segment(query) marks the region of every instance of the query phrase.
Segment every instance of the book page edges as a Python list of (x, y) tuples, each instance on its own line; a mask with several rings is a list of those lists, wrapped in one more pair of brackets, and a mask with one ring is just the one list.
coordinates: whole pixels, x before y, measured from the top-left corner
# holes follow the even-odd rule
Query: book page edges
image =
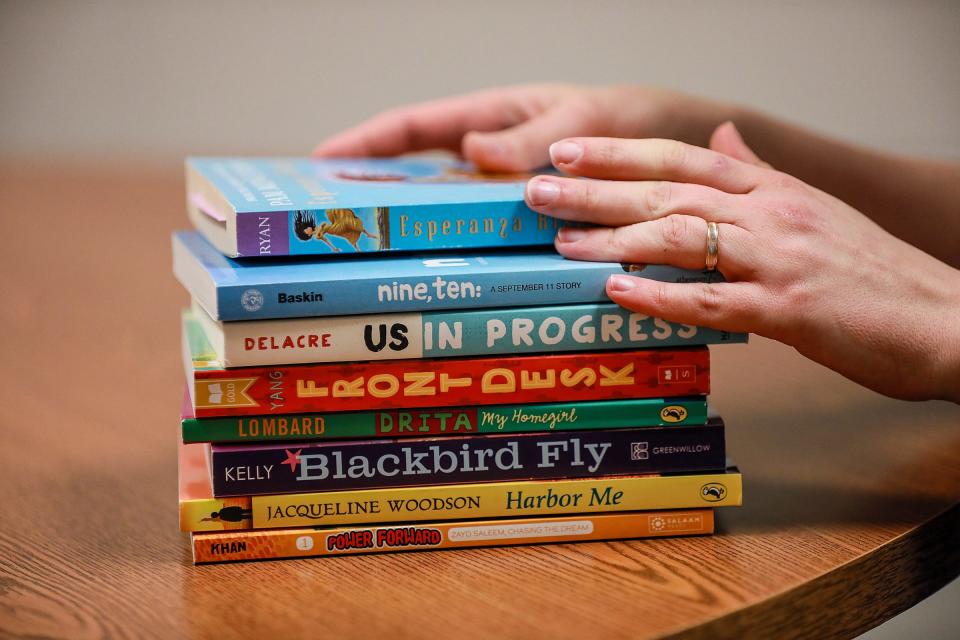
[(238, 257), (236, 210), (214, 185), (188, 162), (186, 168), (187, 212), (191, 223), (222, 253), (230, 257)]

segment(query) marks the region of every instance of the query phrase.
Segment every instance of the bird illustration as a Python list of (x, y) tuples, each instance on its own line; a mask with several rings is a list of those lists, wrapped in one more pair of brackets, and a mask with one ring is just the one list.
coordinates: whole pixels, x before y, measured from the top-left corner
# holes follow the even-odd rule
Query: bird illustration
[(702, 493), (705, 498), (710, 497), (716, 500), (719, 500), (723, 498), (725, 491), (723, 488), (715, 485), (709, 485), (702, 488)]
[(294, 230), (297, 237), (302, 240), (318, 239), (324, 242), (335, 252), (341, 251), (324, 236), (330, 235), (343, 238), (348, 241), (355, 250), (359, 252), (358, 241), (363, 235), (376, 240), (377, 236), (370, 233), (365, 229), (362, 220), (350, 209), (329, 209), (324, 212), (327, 220), (318, 225), (312, 213), (305, 211), (297, 211), (294, 220)]

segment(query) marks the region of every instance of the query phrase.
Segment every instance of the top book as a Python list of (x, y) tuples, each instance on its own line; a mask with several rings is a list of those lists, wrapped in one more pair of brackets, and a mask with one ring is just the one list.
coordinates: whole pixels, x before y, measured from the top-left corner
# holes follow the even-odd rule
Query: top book
[(429, 250), (550, 245), (561, 222), (530, 210), (523, 201), (525, 182), (535, 174), (486, 174), (454, 159), (421, 157), (333, 159), (287, 158), (195, 157), (186, 160), (187, 208), (192, 223), (219, 251), (231, 257), (369, 253), (399, 250)]

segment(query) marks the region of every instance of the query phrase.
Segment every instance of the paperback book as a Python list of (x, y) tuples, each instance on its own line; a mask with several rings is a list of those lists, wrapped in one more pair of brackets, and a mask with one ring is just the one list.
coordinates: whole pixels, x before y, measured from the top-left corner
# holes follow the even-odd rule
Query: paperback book
[(712, 534), (714, 529), (713, 509), (691, 509), (548, 517), (535, 517), (494, 520), (470, 520), (391, 525), (379, 527), (354, 526), (238, 531), (190, 534), (194, 564), (208, 563), (314, 557), (407, 551), (419, 551), (594, 541)]
[(243, 261), (227, 258), (195, 232), (178, 232), (173, 235), (173, 264), (175, 276), (213, 319), (226, 321), (452, 310), (609, 302), (604, 286), (610, 275), (624, 274), (667, 282), (707, 282), (723, 280), (719, 272), (691, 271), (663, 265), (646, 266), (567, 260), (550, 248), (476, 253), (411, 254), (348, 259), (276, 259), (268, 261)]
[(552, 244), (559, 221), (530, 210), (524, 203), (524, 188), (532, 173), (494, 174), (481, 172), (468, 164), (449, 157), (358, 158), (323, 159), (303, 158), (193, 157), (186, 161), (187, 209), (192, 223), (224, 254), (235, 257), (256, 257), (334, 253), (347, 255), (402, 250), (429, 250), (470, 247), (474, 248)]
[(438, 408), (403, 410), (307, 413), (302, 414), (238, 416), (199, 419), (194, 416), (189, 391), (185, 389), (181, 418), (182, 442), (263, 442), (436, 436), (563, 431), (673, 425), (677, 426), (705, 424), (707, 416), (707, 402), (704, 396), (515, 405)]
[(211, 354), (201, 331), (187, 311), (183, 318), (184, 363), (195, 416), (200, 417), (404, 409), (501, 404), (518, 404), (706, 395), (709, 391), (709, 352), (707, 347), (694, 347), (578, 353), (573, 354), (382, 361), (226, 369), (219, 362), (207, 359)]
[(616, 512), (739, 506), (742, 498), (741, 475), (735, 467), (728, 467), (725, 472), (667, 475), (652, 475), (552, 480), (533, 480), (319, 492), (214, 498), (205, 444), (180, 444), (180, 524), (183, 531), (210, 531), (244, 529), (264, 529), (382, 523), (567, 515)]
[(747, 335), (676, 323), (629, 311), (613, 303), (427, 312), (229, 322), (216, 321), (195, 301), (191, 309), (217, 357), (227, 367), (261, 366), (309, 363), (491, 355), (496, 354), (551, 353), (702, 345), (746, 342)]
[(366, 488), (478, 483), (499, 481), (636, 475), (651, 473), (683, 473), (723, 470), (726, 459), (723, 422), (713, 417), (705, 425), (549, 433), (503, 434), (425, 438), (253, 445), (210, 444), (214, 497), (330, 491)]

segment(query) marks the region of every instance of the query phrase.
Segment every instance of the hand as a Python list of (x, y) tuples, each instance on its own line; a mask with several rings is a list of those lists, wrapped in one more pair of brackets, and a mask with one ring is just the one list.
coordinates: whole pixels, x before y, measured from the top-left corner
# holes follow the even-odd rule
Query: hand
[(794, 346), (799, 352), (878, 392), (905, 399), (945, 398), (960, 402), (960, 272), (893, 236), (843, 202), (761, 162), (745, 144), (730, 122), (716, 129), (708, 149), (663, 139), (570, 138), (549, 147), (553, 164), (563, 172), (593, 180), (540, 176), (528, 182), (525, 199), (532, 209), (556, 217), (605, 225), (590, 229), (561, 229), (556, 241), (557, 250), (567, 257), (584, 260), (666, 264), (695, 269), (704, 268), (707, 221), (719, 223), (719, 270), (728, 282), (711, 284), (665, 284), (629, 276), (612, 276), (606, 285), (609, 297), (628, 309), (673, 321), (760, 334)]
[(312, 153), (317, 156), (388, 156), (430, 149), (445, 149), (457, 152), (483, 169), (497, 171), (525, 171), (548, 165), (548, 146), (558, 139), (574, 136), (661, 137), (705, 144), (710, 133), (717, 124), (733, 116), (733, 107), (666, 90), (635, 86), (591, 87), (558, 85), (529, 85), (492, 89), (390, 110), (323, 142)]

